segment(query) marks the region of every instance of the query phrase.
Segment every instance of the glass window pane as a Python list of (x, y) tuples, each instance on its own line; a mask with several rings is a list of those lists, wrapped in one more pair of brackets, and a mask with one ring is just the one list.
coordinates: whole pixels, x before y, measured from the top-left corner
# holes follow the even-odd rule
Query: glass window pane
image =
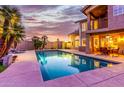
[(124, 5), (114, 5), (113, 8), (113, 16), (115, 16), (119, 15), (124, 14)]

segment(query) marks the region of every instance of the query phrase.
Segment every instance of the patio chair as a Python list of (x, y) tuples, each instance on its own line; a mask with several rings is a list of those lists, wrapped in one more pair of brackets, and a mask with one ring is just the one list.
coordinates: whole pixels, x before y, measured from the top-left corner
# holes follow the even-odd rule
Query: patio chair
[(102, 47), (101, 49), (100, 47), (100, 52), (104, 55), (109, 55), (109, 51), (106, 47)]
[(117, 54), (119, 57), (119, 48), (117, 49), (113, 49), (113, 54)]
[(12, 64), (14, 62), (15, 62), (16, 57), (17, 59), (17, 55), (11, 54), (9, 54), (7, 55), (2, 58), (3, 62), (3, 63), (4, 66), (8, 66)]
[(109, 54), (109, 52), (107, 48), (105, 47), (103, 51), (104, 54), (107, 55)]
[(99, 50), (101, 54), (105, 54), (103, 52), (103, 48), (101, 46)]

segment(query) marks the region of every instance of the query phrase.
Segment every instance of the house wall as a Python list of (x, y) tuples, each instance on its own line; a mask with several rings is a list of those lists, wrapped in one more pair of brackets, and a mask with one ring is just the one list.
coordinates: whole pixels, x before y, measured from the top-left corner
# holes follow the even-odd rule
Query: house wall
[(124, 14), (115, 16), (113, 16), (113, 5), (109, 5), (108, 8), (108, 28), (111, 29), (117, 29), (124, 28)]
[[(119, 33), (119, 30), (116, 29), (124, 29), (124, 14), (118, 15), (114, 16), (116, 15), (113, 15), (113, 5), (108, 5), (108, 27), (107, 31), (110, 30), (117, 30), (115, 31)], [(88, 35), (84, 34), (87, 36), (85, 36), (86, 40), (86, 47), (87, 45), (86, 49), (86, 53), (90, 53), (90, 50), (93, 50), (91, 48), (96, 47), (97, 49), (98, 47), (98, 45), (93, 46), (91, 47), (92, 44), (93, 44), (94, 41), (95, 43), (94, 39), (95, 39), (96, 41), (97, 37), (96, 38), (92, 39), (89, 38), (91, 38), (90, 34), (86, 34)], [(118, 45), (120, 49), (119, 52), (120, 50), (120, 54), (124, 49), (124, 39), (121, 39), (121, 42), (118, 42)], [(122, 33), (118, 35), (122, 36), (120, 37), (122, 38), (123, 37)], [(100, 31), (99, 28), (98, 31)], [(91, 45), (91, 41), (92, 43)]]
[[(108, 28), (111, 30), (115, 29), (119, 29), (124, 28), (124, 14), (114, 16), (113, 13), (113, 6), (115, 5), (108, 5)], [(95, 5), (86, 10), (86, 14), (89, 14), (87, 13), (90, 11), (94, 8), (96, 8), (98, 5), (97, 6)], [(94, 26), (96, 27), (92, 27), (96, 29), (98, 28), (97, 25), (98, 25), (97, 21), (95, 22), (94, 20), (94, 23), (95, 25)], [(106, 24), (102, 23), (101, 23), (104, 28), (103, 24), (104, 25)], [(88, 17), (88, 15), (87, 15), (87, 19)], [(101, 22), (103, 22), (102, 19)], [(92, 23), (92, 22), (91, 21), (91, 23)]]
[(62, 49), (62, 41), (59, 41), (58, 45), (58, 49)]
[(66, 42), (62, 42), (62, 49), (65, 49), (66, 47)]

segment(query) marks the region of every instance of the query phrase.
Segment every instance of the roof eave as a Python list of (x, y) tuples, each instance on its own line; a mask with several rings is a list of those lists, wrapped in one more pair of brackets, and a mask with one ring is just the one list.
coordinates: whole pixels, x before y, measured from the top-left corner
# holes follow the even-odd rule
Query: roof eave
[(89, 8), (91, 5), (87, 5), (83, 7), (80, 11), (86, 15), (85, 10)]
[(87, 18), (84, 19), (76, 21), (74, 22), (76, 23), (83, 22), (87, 21)]

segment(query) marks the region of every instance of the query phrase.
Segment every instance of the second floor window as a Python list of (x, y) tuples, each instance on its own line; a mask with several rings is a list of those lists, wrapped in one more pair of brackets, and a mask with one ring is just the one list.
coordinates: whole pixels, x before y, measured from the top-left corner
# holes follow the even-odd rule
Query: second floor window
[(113, 8), (113, 16), (116, 16), (124, 14), (124, 5), (114, 5)]
[(83, 22), (85, 23), (82, 23), (82, 31), (86, 31), (87, 29), (87, 23)]

